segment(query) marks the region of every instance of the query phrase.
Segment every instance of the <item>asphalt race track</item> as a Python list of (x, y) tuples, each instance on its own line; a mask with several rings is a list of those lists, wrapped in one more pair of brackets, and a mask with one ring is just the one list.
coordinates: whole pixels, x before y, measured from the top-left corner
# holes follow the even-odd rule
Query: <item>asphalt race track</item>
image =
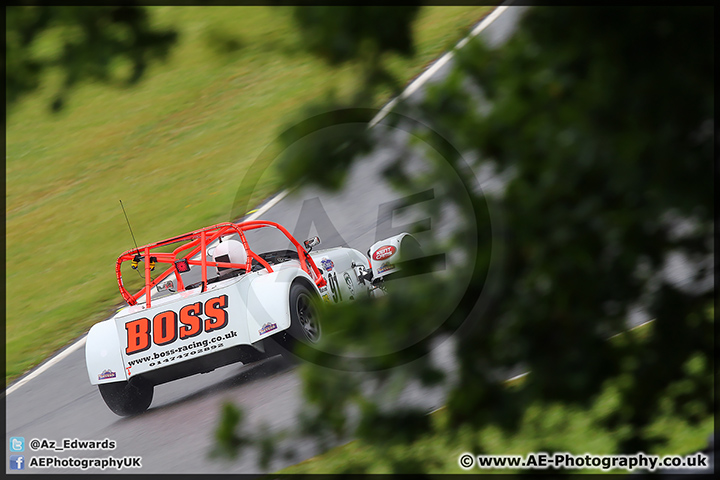
[[(222, 405), (229, 401), (243, 406), (248, 429), (264, 424), (275, 430), (293, 426), (302, 401), (301, 382), (295, 369), (278, 356), (252, 365), (234, 364), (203, 374), (156, 386), (153, 403), (147, 412), (133, 417), (122, 418), (115, 415), (106, 407), (97, 388), (88, 382), (83, 348), (78, 348), (35, 377), (10, 389), (6, 398), (6, 444), (10, 437), (25, 437), (25, 463), (33, 456), (48, 455), (83, 458), (142, 456), (142, 469), (124, 469), (120, 473), (244, 473), (259, 472), (255, 451), (250, 451), (233, 462), (209, 458)], [(323, 240), (319, 248), (346, 245), (363, 252), (389, 229), (401, 231), (403, 226), (416, 221), (411, 215), (382, 218), (380, 206), (399, 200), (399, 195), (387, 186), (379, 173), (400, 134), (388, 131), (387, 152), (382, 149), (353, 169), (342, 192), (334, 194), (307, 188), (284, 197), (259, 218), (284, 224), (300, 241), (317, 233)], [(112, 451), (33, 452), (27, 447), (34, 438), (61, 441), (65, 439), (96, 440), (111, 439), (118, 443)], [(501, 42), (511, 34), (524, 7), (509, 7), (479, 34), (492, 43)], [(443, 392), (412, 387), (403, 393), (402, 402), (418, 404), (431, 411), (444, 403)], [(316, 453), (310, 442), (299, 445), (297, 458), (277, 460), (269, 468), (274, 471), (308, 458)], [(452, 339), (439, 343), (432, 354), (435, 361), (448, 371), (452, 370), (451, 351)], [(6, 473), (98, 473), (98, 470), (61, 469), (11, 471), (6, 461)], [(453, 60), (436, 70), (428, 83), (444, 78)], [(441, 228), (444, 222), (453, 222), (452, 214), (430, 219), (434, 228)], [(409, 94), (410, 101), (423, 95), (424, 85)], [(489, 186), (493, 179), (478, 177), (481, 187)], [(384, 127), (380, 124), (376, 129), (382, 134)]]

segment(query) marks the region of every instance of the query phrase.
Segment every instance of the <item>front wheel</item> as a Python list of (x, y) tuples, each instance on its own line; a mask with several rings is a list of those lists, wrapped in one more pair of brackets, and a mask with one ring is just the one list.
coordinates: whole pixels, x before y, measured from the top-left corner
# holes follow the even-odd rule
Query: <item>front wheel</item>
[(136, 377), (128, 381), (124, 381), (98, 385), (101, 396), (112, 412), (120, 416), (125, 416), (137, 414), (147, 410), (152, 401), (154, 389), (154, 385), (141, 377)]
[(299, 283), (296, 283), (291, 286), (289, 297), (291, 323), (289, 328), (284, 332), (276, 336), (278, 342), (282, 348), (281, 354), (286, 358), (296, 362), (297, 357), (293, 354), (297, 349), (299, 343), (304, 343), (309, 345), (316, 344), (321, 339), (322, 331), (318, 316), (316, 307), (317, 295), (312, 292), (305, 286)]

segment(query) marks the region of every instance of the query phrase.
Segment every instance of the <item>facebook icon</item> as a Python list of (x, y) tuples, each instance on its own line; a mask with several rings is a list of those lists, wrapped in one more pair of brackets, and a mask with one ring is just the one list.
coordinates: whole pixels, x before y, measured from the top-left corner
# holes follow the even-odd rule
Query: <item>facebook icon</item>
[(13, 470), (23, 470), (24, 468), (24, 456), (20, 455), (11, 455), (10, 458), (10, 469)]

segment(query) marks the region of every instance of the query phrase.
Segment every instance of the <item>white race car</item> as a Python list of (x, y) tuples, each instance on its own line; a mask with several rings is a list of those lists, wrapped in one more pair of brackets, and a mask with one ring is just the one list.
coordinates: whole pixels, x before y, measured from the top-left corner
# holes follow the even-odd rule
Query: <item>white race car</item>
[[(113, 412), (122, 416), (140, 413), (151, 405), (154, 386), (236, 362), (248, 363), (278, 353), (291, 356), (295, 342), (316, 343), (323, 333), (316, 314), (316, 298), (330, 303), (355, 300), (361, 296), (383, 294), (383, 278), (398, 271), (397, 263), (401, 249), (408, 245), (415, 249), (417, 243), (411, 235), (404, 233), (376, 243), (368, 251), (371, 261), (356, 249), (341, 247), (312, 251), (321, 241), (316, 236), (300, 244), (283, 226), (267, 221), (249, 221), (241, 223), (222, 223), (127, 251), (117, 259), (116, 272), (120, 291), (127, 304), (111, 318), (93, 325), (88, 334), (86, 344), (86, 364), (91, 384), (98, 385), (102, 398)], [(140, 274), (144, 286), (133, 296), (123, 285), (123, 267), (129, 263), (132, 268), (125, 273)], [(268, 251), (269, 231), (280, 236), (286, 248)], [(169, 268), (153, 278), (156, 264), (168, 264)]]

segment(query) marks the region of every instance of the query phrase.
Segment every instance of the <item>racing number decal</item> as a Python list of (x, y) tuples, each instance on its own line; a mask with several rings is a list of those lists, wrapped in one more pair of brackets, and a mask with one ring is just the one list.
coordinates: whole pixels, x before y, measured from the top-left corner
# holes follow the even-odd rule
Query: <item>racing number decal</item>
[(332, 297), (334, 302), (342, 301), (342, 296), (339, 284), (338, 284), (336, 272), (332, 272), (328, 274), (328, 282), (330, 286), (332, 293)]
[(204, 306), (205, 313), (209, 318), (203, 322), (199, 316), (203, 310), (203, 304), (199, 302), (181, 307), (179, 318), (181, 326), (178, 325), (178, 315), (173, 311), (167, 311), (156, 314), (152, 321), (147, 318), (141, 318), (126, 323), (127, 342), (125, 351), (127, 355), (137, 353), (148, 349), (151, 345), (151, 341), (157, 345), (167, 345), (177, 340), (178, 336), (182, 339), (198, 335), (203, 331), (208, 332), (222, 329), (228, 325), (228, 314), (226, 310), (228, 303), (228, 295), (223, 295), (206, 300)]

